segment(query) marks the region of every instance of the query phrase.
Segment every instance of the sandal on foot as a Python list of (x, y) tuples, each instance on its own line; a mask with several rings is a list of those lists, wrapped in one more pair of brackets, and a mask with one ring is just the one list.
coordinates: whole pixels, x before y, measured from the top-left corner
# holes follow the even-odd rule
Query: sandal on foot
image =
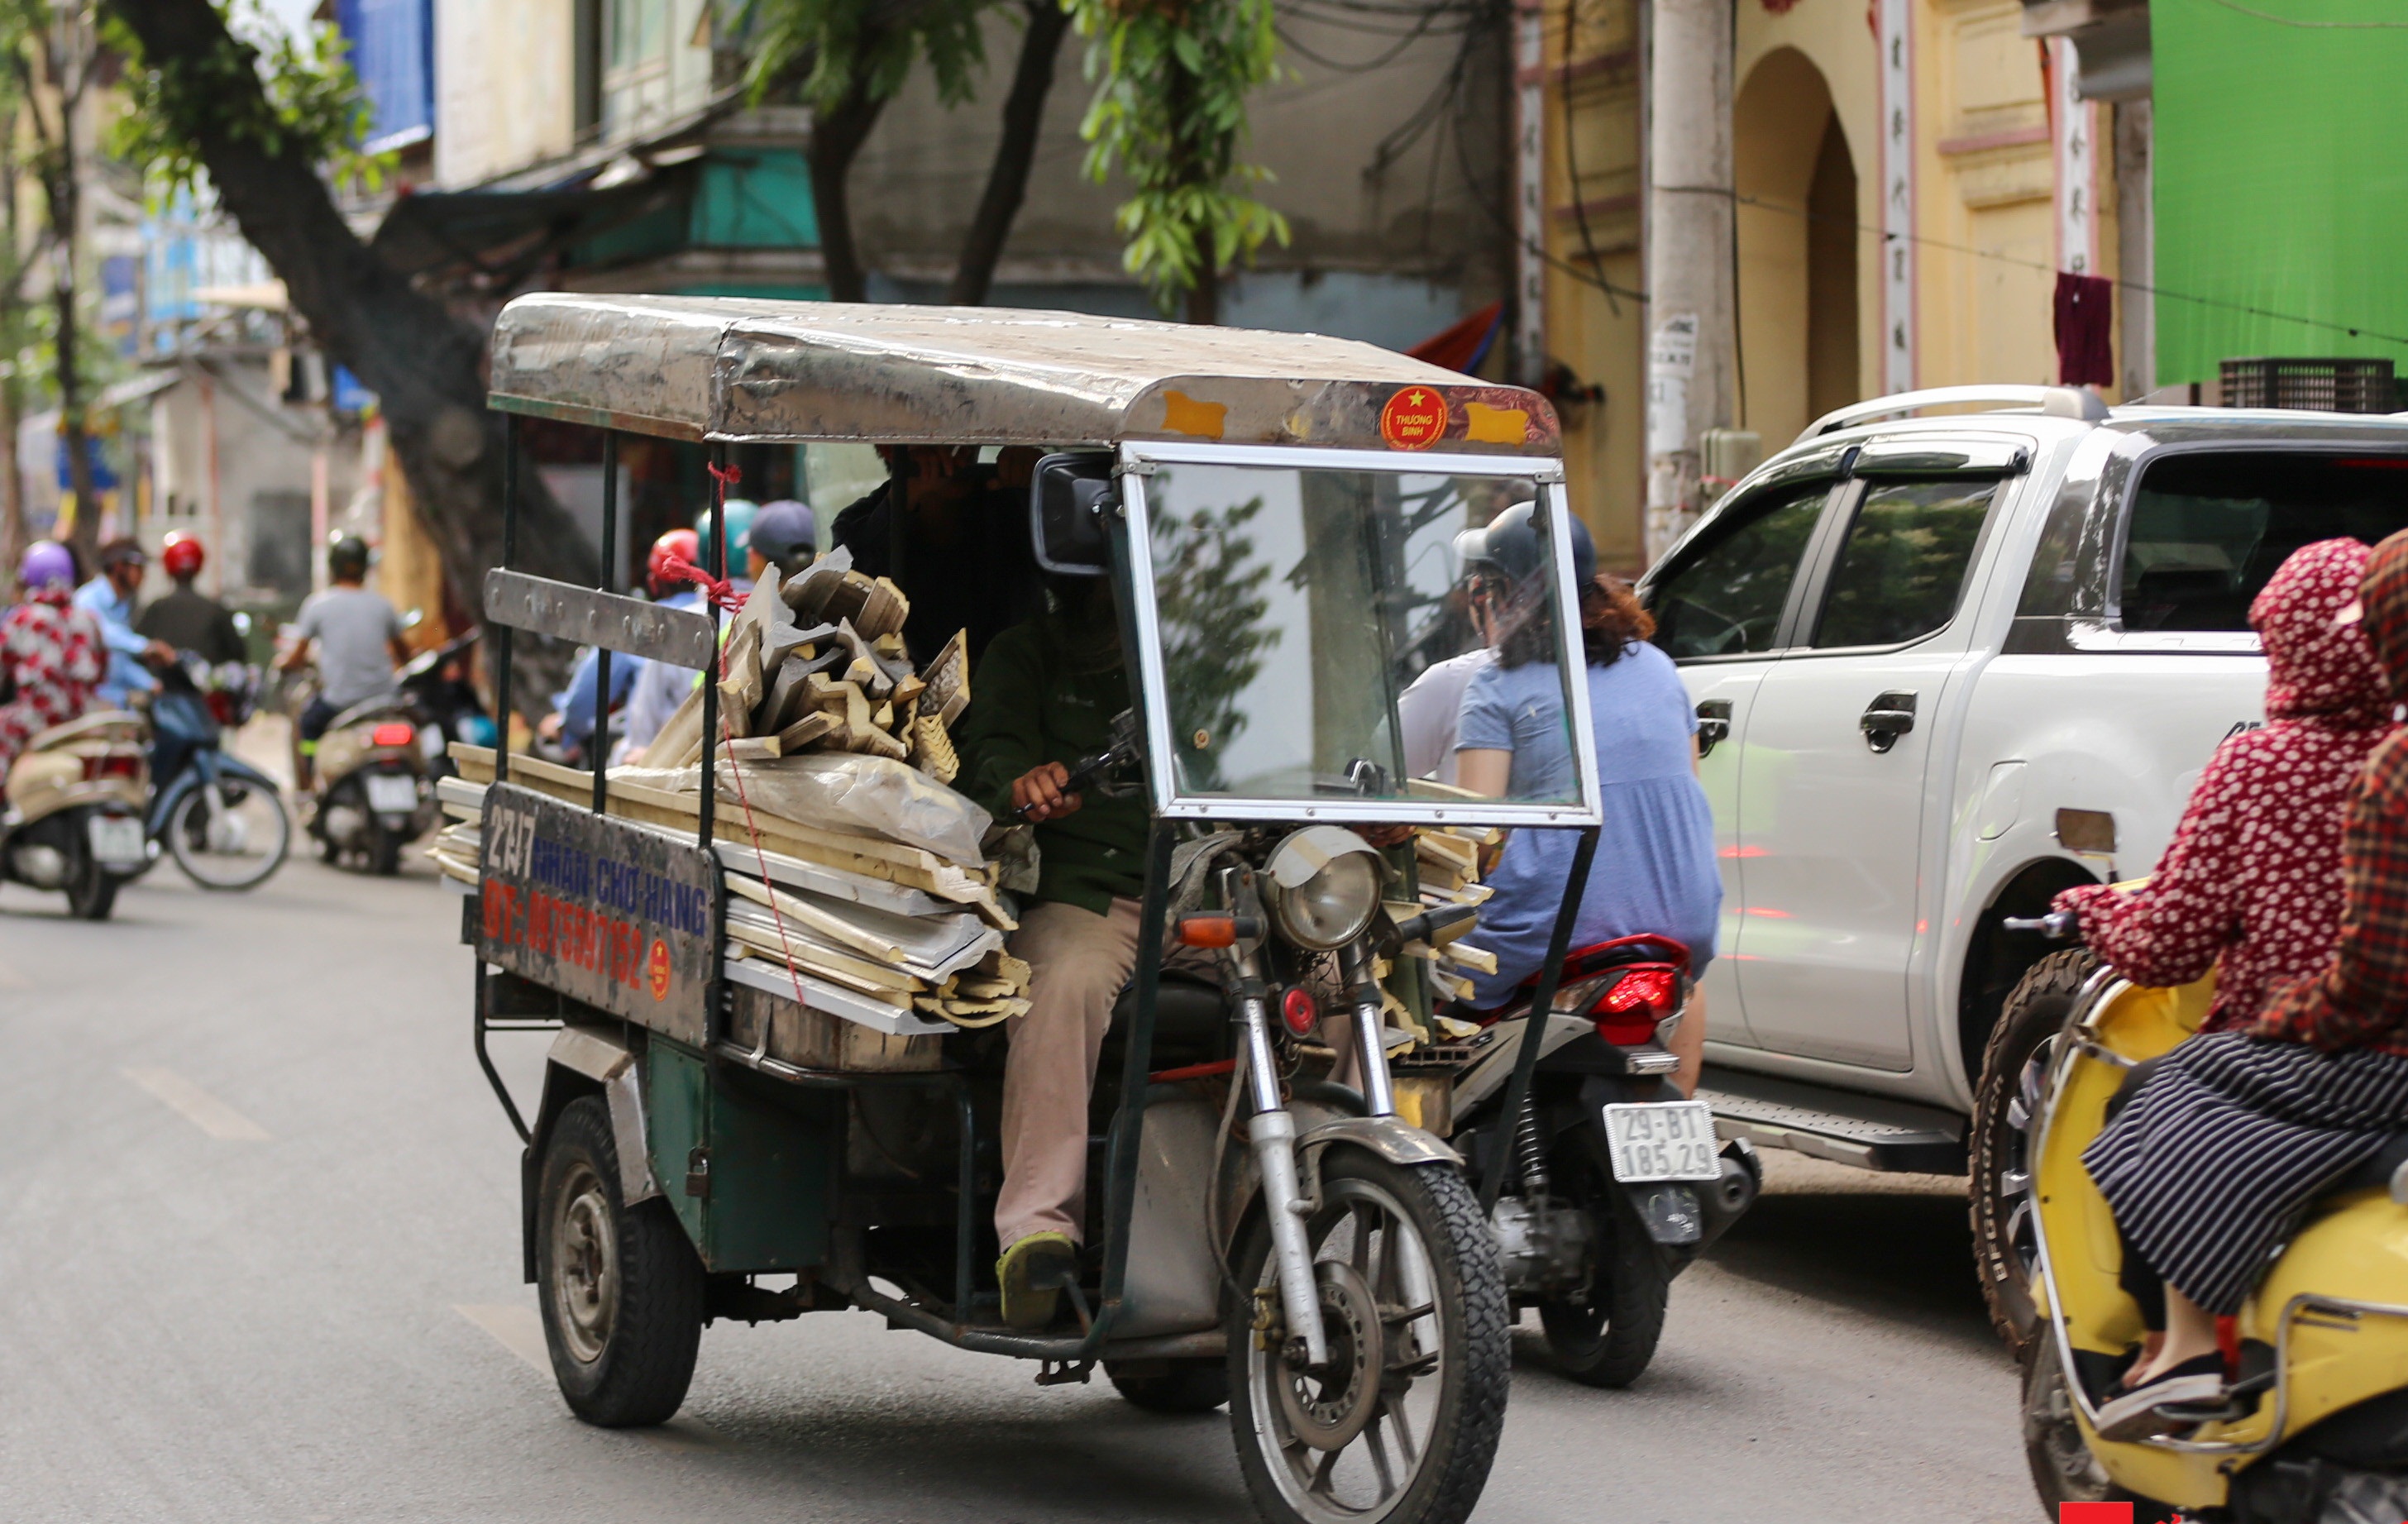
[(1077, 1248), (1066, 1235), (1058, 1232), (1038, 1232), (1014, 1242), (996, 1263), (1003, 1321), (1013, 1329), (1033, 1330), (1047, 1327), (1055, 1317), (1060, 1287), (1077, 1274)]
[(2220, 1353), (2212, 1353), (2186, 1360), (2106, 1403), (2100, 1411), (2096, 1427), (2099, 1438), (2112, 1442), (2127, 1442), (2157, 1436), (2174, 1429), (2195, 1425), (2198, 1420), (2161, 1413), (2165, 1407), (2213, 1404), (2224, 1396), (2227, 1387), (2224, 1359)]

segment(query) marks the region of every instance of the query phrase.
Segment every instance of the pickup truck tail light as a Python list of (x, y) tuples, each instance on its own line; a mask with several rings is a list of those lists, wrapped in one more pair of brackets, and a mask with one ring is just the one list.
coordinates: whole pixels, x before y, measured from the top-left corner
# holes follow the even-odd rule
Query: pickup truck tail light
[(1636, 1046), (1654, 1041), (1660, 1023), (1679, 1011), (1681, 972), (1671, 965), (1652, 963), (1628, 966), (1570, 984), (1559, 991), (1551, 1008), (1558, 1014), (1589, 1015), (1600, 1038), (1620, 1046)]

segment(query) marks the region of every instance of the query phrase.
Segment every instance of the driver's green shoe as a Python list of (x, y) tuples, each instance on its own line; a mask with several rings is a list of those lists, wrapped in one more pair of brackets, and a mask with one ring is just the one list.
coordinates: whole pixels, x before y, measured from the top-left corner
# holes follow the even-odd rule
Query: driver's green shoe
[(1015, 1329), (1033, 1330), (1046, 1328), (1055, 1317), (1060, 1288), (1077, 1274), (1077, 1248), (1064, 1233), (1046, 1231), (1029, 1235), (1013, 1243), (997, 1261), (997, 1277), (1001, 1291), (1001, 1313), (1004, 1323)]

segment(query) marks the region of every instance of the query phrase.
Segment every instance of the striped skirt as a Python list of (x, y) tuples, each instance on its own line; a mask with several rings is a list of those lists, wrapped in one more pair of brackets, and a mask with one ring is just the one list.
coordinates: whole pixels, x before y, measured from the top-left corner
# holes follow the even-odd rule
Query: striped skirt
[(2275, 1248), (2287, 1238), (2309, 1205), (2338, 1178), (2374, 1156), (2393, 1133), (2408, 1128), (2408, 1058), (2360, 1048), (2328, 1054), (2296, 1043), (2258, 1040), (2229, 1032), (2198, 1037), (2177, 1047), (2082, 1156), (2126, 1237), (2168, 1283), (2211, 1314), (2235, 1315)]

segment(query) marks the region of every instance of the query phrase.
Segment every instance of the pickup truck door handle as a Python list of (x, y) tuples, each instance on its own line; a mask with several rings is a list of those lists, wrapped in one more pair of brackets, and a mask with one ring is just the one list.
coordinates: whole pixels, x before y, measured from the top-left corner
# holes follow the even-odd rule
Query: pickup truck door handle
[(1914, 729), (1917, 695), (1913, 692), (1886, 692), (1876, 697), (1860, 717), (1859, 725), (1870, 750), (1877, 754), (1886, 753), (1893, 748), (1899, 737)]
[(1716, 745), (1727, 739), (1733, 708), (1732, 701), (1726, 699), (1709, 699), (1698, 703), (1696, 712), (1699, 723), (1696, 733), (1697, 755), (1701, 759), (1710, 755)]

